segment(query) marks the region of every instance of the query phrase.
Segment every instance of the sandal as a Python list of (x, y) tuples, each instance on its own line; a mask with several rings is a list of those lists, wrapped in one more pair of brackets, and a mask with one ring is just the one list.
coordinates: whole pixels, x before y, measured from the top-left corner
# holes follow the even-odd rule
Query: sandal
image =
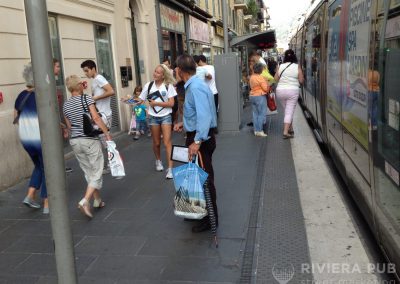
[(287, 134), (283, 134), (283, 139), (289, 139), (295, 137), (293, 135)]
[(93, 218), (93, 216), (90, 210), (90, 206), (88, 202), (84, 200), (81, 200), (78, 205), (78, 207), (82, 213), (83, 214), (90, 218)]
[(94, 199), (93, 204), (93, 208), (103, 208), (105, 206), (105, 202), (104, 202), (100, 199), (98, 200)]
[(294, 130), (292, 129), (288, 131), (288, 134), (293, 135), (294, 135)]

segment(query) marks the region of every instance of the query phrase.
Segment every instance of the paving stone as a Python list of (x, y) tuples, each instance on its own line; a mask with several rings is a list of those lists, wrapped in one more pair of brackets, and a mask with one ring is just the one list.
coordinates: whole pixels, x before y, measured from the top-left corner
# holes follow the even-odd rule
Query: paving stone
[[(55, 256), (51, 254), (31, 254), (31, 256), (23, 263), (16, 267), (14, 271), (19, 275), (34, 276), (56, 276), (57, 274), (55, 260)], [(85, 272), (85, 271), (89, 266), (96, 258), (96, 256), (76, 256), (75, 258), (76, 268), (78, 276)]]
[(213, 282), (224, 281), (230, 281), (235, 282), (240, 271), (240, 266), (233, 263), (222, 263), (220, 259), (216, 258), (187, 257), (178, 257), (173, 259), (165, 269), (162, 275), (162, 280), (181, 281), (209, 281)]
[(21, 220), (10, 226), (9, 227), (6, 231), (7, 232), (19, 234), (24, 235), (34, 235), (39, 236), (37, 235), (47, 236), (51, 235), (51, 228), (50, 221), (48, 220)]
[(99, 236), (87, 236), (77, 244), (75, 248), (76, 255), (84, 254), (85, 255), (136, 255), (146, 241), (146, 238), (142, 237), (136, 237), (132, 236), (128, 237), (121, 237)]
[(0, 253), (0, 275), (4, 274), (5, 273), (9, 273), (17, 266), (25, 261), (30, 255), (29, 253)]
[(83, 276), (100, 278), (121, 279), (130, 279), (130, 281), (143, 280), (152, 280), (152, 281), (161, 279), (161, 275), (170, 261), (170, 259), (163, 257), (154, 257), (132, 256), (107, 256), (100, 256), (90, 267)]

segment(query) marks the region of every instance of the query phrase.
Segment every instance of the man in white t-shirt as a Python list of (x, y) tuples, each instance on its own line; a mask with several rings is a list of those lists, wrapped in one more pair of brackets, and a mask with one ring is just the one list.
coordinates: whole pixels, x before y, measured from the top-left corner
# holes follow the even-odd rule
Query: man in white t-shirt
[[(86, 60), (81, 64), (81, 68), (82, 68), (85, 74), (89, 79), (93, 79), (91, 86), (93, 99), (100, 114), (106, 118), (103, 120), (108, 128), (111, 129), (112, 119), (112, 112), (110, 104), (111, 102), (111, 96), (116, 95), (112, 87), (106, 79), (100, 74), (98, 74), (97, 69), (96, 63), (92, 60)], [(106, 141), (104, 135), (100, 135), (100, 139), (102, 143), (103, 147), (103, 153), (105, 153), (105, 157), (107, 157), (107, 146)], [(107, 162), (104, 169), (103, 174), (110, 173), (109, 164)], [(104, 160), (108, 161), (108, 159)]]
[(215, 76), (215, 70), (214, 66), (210, 65), (207, 64), (207, 60), (205, 56), (203, 55), (199, 55), (193, 57), (197, 65), (196, 71), (196, 75), (202, 79), (204, 79), (206, 83), (209, 87), (214, 96), (215, 110), (216, 108), (217, 116), (219, 107), (218, 102), (218, 91), (216, 87)]

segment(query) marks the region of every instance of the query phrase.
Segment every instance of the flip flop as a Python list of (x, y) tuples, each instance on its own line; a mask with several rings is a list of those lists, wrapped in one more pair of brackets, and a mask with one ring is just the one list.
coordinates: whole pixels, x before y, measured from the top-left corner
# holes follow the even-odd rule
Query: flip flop
[(283, 135), (283, 139), (289, 139), (295, 137), (293, 135), (287, 134), (288, 135), (284, 134)]

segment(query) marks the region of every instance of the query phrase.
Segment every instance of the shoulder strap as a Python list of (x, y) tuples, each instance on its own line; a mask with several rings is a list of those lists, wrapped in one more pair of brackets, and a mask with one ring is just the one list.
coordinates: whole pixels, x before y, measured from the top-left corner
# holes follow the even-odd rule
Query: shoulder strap
[(279, 76), (279, 79), (281, 77), (284, 72), (289, 66), (293, 64), (293, 62), (291, 63), (283, 70)]
[(28, 92), (28, 93), (23, 99), (17, 110), (19, 113), (23, 110), (24, 106), (26, 103), (29, 97), (32, 92)]
[(150, 92), (150, 91), (154, 83), (154, 81), (151, 81), (149, 84), (148, 88), (147, 92), (148, 91), (147, 93), (149, 96)]
[[(82, 96), (81, 94), (81, 102), (84, 112), (89, 113), (89, 111), (87, 99), (87, 95), (83, 94)], [(86, 106), (84, 103), (85, 100)]]

